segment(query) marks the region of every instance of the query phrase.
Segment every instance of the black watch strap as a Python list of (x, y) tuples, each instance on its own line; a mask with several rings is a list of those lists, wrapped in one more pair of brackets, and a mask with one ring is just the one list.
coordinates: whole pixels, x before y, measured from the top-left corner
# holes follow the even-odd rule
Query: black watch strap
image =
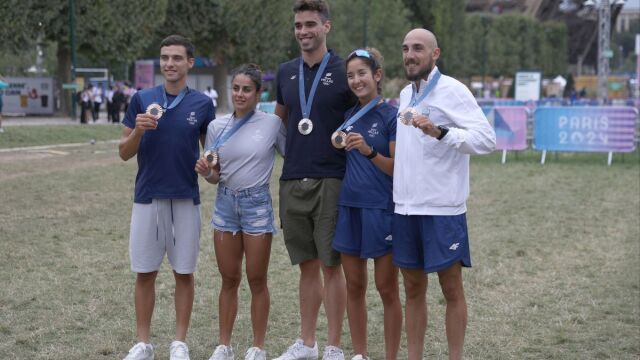
[(441, 133), (437, 138), (437, 140), (440, 140), (444, 138), (449, 131), (449, 128), (448, 128), (444, 126), (438, 125), (437, 127), (441, 132)]
[(378, 154), (378, 153), (372, 145), (371, 150), (372, 150), (370, 154), (366, 156), (368, 160), (369, 158), (370, 160), (376, 157)]

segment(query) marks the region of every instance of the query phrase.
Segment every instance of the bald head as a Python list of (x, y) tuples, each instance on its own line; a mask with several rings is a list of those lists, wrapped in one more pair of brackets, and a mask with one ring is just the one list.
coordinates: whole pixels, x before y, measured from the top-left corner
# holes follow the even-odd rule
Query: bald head
[(411, 81), (417, 81), (421, 79), (426, 79), (434, 67), (437, 60), (440, 54), (440, 50), (437, 45), (437, 41), (435, 35), (429, 31), (421, 28), (411, 30), (405, 37), (402, 47), (403, 51), (403, 60), (407, 79)]
[(417, 28), (408, 32), (405, 38), (404, 42), (407, 43), (407, 41), (414, 42), (419, 42), (423, 44), (428, 48), (432, 50), (438, 48), (436, 36), (430, 31), (422, 28)]

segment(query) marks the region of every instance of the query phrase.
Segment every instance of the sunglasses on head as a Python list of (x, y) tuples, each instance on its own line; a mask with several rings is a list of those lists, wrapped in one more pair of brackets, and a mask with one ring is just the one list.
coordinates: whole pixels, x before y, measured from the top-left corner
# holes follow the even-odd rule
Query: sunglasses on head
[(370, 52), (364, 49), (355, 49), (348, 57), (348, 59), (350, 59), (354, 57), (364, 57), (369, 59), (374, 60)]
[(363, 49), (355, 49), (347, 58), (347, 62), (355, 57), (360, 57), (369, 59), (372, 63), (372, 66), (374, 70), (376, 70), (380, 67), (378, 63), (371, 53), (367, 50)]

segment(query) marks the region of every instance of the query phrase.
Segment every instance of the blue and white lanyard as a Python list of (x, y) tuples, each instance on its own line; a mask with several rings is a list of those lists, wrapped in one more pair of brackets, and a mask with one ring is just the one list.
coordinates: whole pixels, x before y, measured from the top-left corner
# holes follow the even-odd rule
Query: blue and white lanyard
[(169, 106), (168, 101), (165, 89), (163, 86), (162, 93), (164, 102), (162, 108), (165, 110), (169, 110), (174, 108), (180, 104), (180, 103), (184, 98), (187, 93), (188, 93), (189, 89), (188, 87), (185, 87), (180, 93), (172, 102)]
[[(376, 106), (382, 97), (378, 96), (372, 100), (368, 103), (362, 108), (354, 115), (349, 117), (336, 131), (340, 131), (352, 125), (374, 107)], [(355, 107), (351, 112), (355, 111)]]
[(412, 91), (413, 89), (412, 98), (409, 107), (414, 107), (427, 97), (427, 96), (435, 87), (441, 75), (441, 74), (437, 68), (436, 69), (431, 80), (427, 85), (422, 94), (416, 99), (416, 88), (415, 84), (412, 84)]
[[(228, 121), (220, 135), (215, 141), (209, 150), (217, 151), (222, 145), (250, 119), (254, 114), (256, 110), (253, 110), (240, 119), (240, 121), (235, 124), (228, 132), (224, 133), (224, 131), (229, 123)], [(232, 114), (232, 116), (229, 121), (234, 118)]]
[(303, 61), (302, 57), (300, 58), (299, 69), (299, 96), (303, 118), (309, 118), (310, 113), (317, 87), (327, 65), (330, 58), (330, 54), (328, 51), (324, 56), (322, 60), (311, 87), (309, 95), (309, 100), (308, 103), (305, 94), (304, 78), (303, 65)]

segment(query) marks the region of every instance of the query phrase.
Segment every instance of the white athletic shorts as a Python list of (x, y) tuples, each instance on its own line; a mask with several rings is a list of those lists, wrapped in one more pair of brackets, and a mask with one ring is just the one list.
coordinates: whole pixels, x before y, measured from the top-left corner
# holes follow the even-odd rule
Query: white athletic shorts
[(190, 274), (195, 272), (198, 258), (201, 222), (200, 215), (200, 205), (194, 205), (193, 199), (153, 199), (151, 204), (145, 204), (133, 203), (129, 244), (129, 251), (132, 271), (138, 273), (146, 273), (159, 271), (165, 252), (174, 271), (180, 274)]

